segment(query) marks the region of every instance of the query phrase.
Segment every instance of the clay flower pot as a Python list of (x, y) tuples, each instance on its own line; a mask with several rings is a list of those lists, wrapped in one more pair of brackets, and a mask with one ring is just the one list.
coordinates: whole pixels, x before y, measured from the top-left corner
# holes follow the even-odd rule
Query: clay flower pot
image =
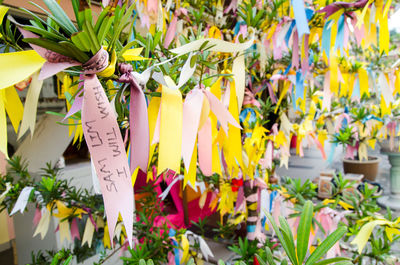
[(359, 160), (343, 159), (343, 165), (344, 173), (363, 174), (365, 179), (372, 181), (375, 181), (378, 172), (379, 164), (379, 163), (381, 159), (377, 157), (368, 157), (368, 160), (361, 161)]

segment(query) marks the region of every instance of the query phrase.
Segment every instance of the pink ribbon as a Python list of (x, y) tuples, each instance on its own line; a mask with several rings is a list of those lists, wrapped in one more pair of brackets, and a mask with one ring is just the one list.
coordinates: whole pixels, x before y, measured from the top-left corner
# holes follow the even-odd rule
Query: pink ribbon
[(102, 49), (86, 63), (82, 66), (85, 74), (84, 79), (84, 95), (82, 107), (82, 126), (85, 139), (93, 161), (100, 184), (106, 212), (109, 230), (110, 238), (113, 238), (114, 233), (119, 213), (121, 213), (126, 230), (129, 243), (132, 244), (133, 207), (134, 200), (133, 195), (133, 190), (129, 166), (120, 130), (113, 111), (106, 95), (95, 73), (103, 71), (108, 65), (109, 56), (107, 51)]
[(211, 176), (213, 172), (212, 171), (212, 132), (211, 121), (209, 117), (198, 133), (198, 145), (199, 165), (202, 172), (205, 176)]
[(306, 34), (304, 38), (304, 58), (303, 58), (301, 66), (302, 70), (302, 74), (304, 75), (308, 72), (309, 68), (309, 34)]
[(250, 104), (259, 108), (261, 107), (260, 103), (257, 101), (254, 95), (251, 90), (246, 89), (244, 98), (243, 105), (245, 105)]
[(171, 21), (166, 34), (165, 37), (164, 44), (164, 48), (166, 48), (167, 49), (175, 37), (176, 33), (178, 19), (179, 15), (184, 14), (186, 17), (187, 15), (187, 11), (185, 8), (181, 8), (175, 11), (173, 19)]
[(387, 128), (389, 132), (390, 138), (390, 142), (389, 140), (390, 146), (390, 150), (393, 150), (394, 148), (394, 140), (396, 128), (396, 122), (394, 121), (387, 123)]
[[(185, 170), (189, 168), (196, 140), (196, 136), (198, 136), (199, 148), (199, 162), (202, 172), (207, 175), (212, 175), (212, 145), (211, 124), (208, 120), (203, 128), (199, 128), (199, 125), (204, 97), (208, 100), (211, 110), (217, 118), (226, 134), (228, 129), (228, 123), (229, 123), (236, 127), (241, 128), (240, 126), (223, 104), (216, 96), (209, 91), (195, 87), (194, 89), (189, 92), (183, 105), (183, 116), (182, 139), (182, 156), (185, 167)], [(155, 132), (153, 139), (153, 143), (158, 141), (159, 121), (157, 120)]]
[(71, 237), (73, 242), (76, 237), (79, 241), (81, 239), (80, 237), (79, 230), (77, 222), (77, 219), (75, 218), (74, 217), (71, 223)]
[[(321, 225), (325, 231), (325, 234), (328, 235), (332, 233), (333, 231), (337, 229), (337, 226), (340, 220), (341, 220), (349, 213), (351, 213), (351, 211), (347, 211), (339, 212), (328, 207), (321, 209), (316, 216), (316, 219)], [(340, 256), (341, 255), (339, 243), (338, 241), (328, 252), (326, 258), (332, 258), (336, 256)], [(312, 244), (314, 238), (319, 228), (319, 226), (315, 226), (315, 233), (310, 235), (310, 239), (309, 244)]]
[(35, 228), (38, 224), (42, 216), (41, 211), (41, 210), (38, 206), (35, 211), (35, 214), (33, 220), (33, 225)]
[(190, 165), (191, 159), (193, 152), (199, 125), (202, 110), (202, 106), (204, 98), (204, 93), (199, 89), (195, 88), (188, 93), (183, 104), (183, 111), (182, 144), (182, 156), (185, 168), (188, 170)]
[(230, 4), (224, 11), (225, 14), (230, 12), (232, 10), (235, 14), (237, 9), (238, 4), (238, 0), (232, 0), (230, 3)]
[(122, 74), (118, 81), (130, 84), (130, 109), (129, 118), (130, 122), (131, 148), (131, 159), (130, 163), (131, 173), (133, 173), (138, 166), (145, 174), (147, 171), (150, 145), (149, 134), (149, 125), (146, 98), (142, 90), (132, 74), (133, 69), (130, 64), (120, 64), (120, 70)]

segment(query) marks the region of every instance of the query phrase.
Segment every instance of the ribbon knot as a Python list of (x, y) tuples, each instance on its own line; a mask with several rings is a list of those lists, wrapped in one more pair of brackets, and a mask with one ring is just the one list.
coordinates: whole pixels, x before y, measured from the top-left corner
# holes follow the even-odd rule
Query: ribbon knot
[(132, 84), (137, 85), (136, 81), (133, 75), (133, 69), (132, 65), (126, 63), (122, 63), (120, 64), (119, 65), (119, 69), (122, 75), (119, 77), (118, 82), (124, 83), (128, 83)]
[(82, 66), (83, 69), (85, 74), (88, 75), (99, 73), (107, 68), (109, 59), (109, 55), (107, 51), (105, 49), (101, 48), (95, 55), (84, 64)]

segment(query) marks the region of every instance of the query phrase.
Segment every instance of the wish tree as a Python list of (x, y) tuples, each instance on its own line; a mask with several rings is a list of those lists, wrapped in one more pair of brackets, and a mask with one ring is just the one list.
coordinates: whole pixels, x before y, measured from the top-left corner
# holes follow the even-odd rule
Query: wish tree
[[(313, 142), (320, 150), (322, 157), (326, 158), (324, 145), (328, 132), (323, 123), (331, 118), (332, 103), (342, 97), (359, 99), (368, 94), (376, 72), (362, 64), (356, 67), (350, 65), (354, 57), (353, 47), (388, 55), (390, 49), (388, 23), (391, 1), (263, 1), (259, 0), (237, 1), (118, 1), (104, 1), (101, 13), (96, 15), (87, 1), (71, 0), (75, 16), (71, 20), (55, 0), (44, 0), (46, 10), (35, 3), (46, 15), (44, 19), (28, 10), (23, 10), (31, 16), (30, 25), (20, 24), (10, 16), (3, 19), (2, 43), (18, 51), (1, 54), (0, 90), (0, 128), (2, 132), (0, 151), (7, 155), (6, 111), (17, 133), (24, 134), (29, 127), (33, 133), (34, 124), (25, 118), (32, 110), (27, 103), (36, 97), (26, 98), (25, 111), (13, 86), (32, 76), (29, 91), (39, 93), (43, 79), (56, 75), (62, 83), (68, 111), (61, 122), (68, 125), (76, 143), (85, 140), (89, 149), (93, 167), (100, 185), (105, 211), (97, 209), (98, 205), (80, 197), (70, 200), (62, 196), (42, 196), (57, 189), (48, 178), (37, 184), (30, 180), (25, 183), (29, 188), (14, 185), (11, 177), (0, 186), (4, 196), (19, 191), (37, 205), (37, 232), (46, 235), (51, 214), (59, 218), (61, 231), (90, 245), (96, 229), (103, 228), (103, 246), (108, 247), (118, 244), (132, 247), (143, 239), (136, 231), (144, 217), (140, 203), (134, 202), (150, 184), (158, 195), (150, 198), (163, 210), (163, 200), (170, 195), (176, 211), (162, 215), (160, 211), (154, 211), (151, 226), (162, 227), (169, 244), (180, 246), (182, 254), (172, 247), (163, 253), (166, 261), (186, 262), (189, 256), (188, 232), (179, 231), (208, 216), (216, 216), (223, 225), (246, 225), (248, 240), (266, 242), (267, 211), (271, 212), (274, 197), (270, 191), (270, 181), (277, 165), (288, 166), (291, 137), (295, 134), (297, 154), (303, 156), (303, 141)], [(385, 86), (374, 94), (389, 109), (395, 105), (390, 93), (398, 84), (398, 70), (393, 68), (393, 72), (384, 76)], [(19, 33), (4, 29), (12, 23), (33, 50), (22, 51), (15, 38)], [(201, 237), (195, 237), (206, 259), (211, 252)], [(13, 212), (25, 209), (26, 204), (12, 211), (17, 196), (12, 200), (4, 200), (3, 205)], [(82, 236), (76, 226), (86, 220)], [(390, 75), (396, 75), (396, 82), (385, 81)], [(6, 13), (8, 8), (1, 6), (1, 19)]]

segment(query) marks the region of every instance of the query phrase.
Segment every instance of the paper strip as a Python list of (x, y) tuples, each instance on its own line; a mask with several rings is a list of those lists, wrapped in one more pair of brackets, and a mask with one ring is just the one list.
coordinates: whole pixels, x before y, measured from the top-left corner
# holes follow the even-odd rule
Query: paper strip
[[(238, 122), (232, 115), (224, 106), (222, 102), (213, 94), (209, 91), (205, 91), (207, 98), (208, 98), (211, 110), (213, 113), (217, 118), (221, 125), (221, 126), (225, 132), (226, 133), (228, 133), (228, 123), (234, 126), (234, 127), (241, 128), (240, 124)], [(237, 98), (235, 98), (236, 102)]]
[(100, 182), (109, 228), (110, 238), (113, 238), (115, 226), (120, 212), (123, 219), (130, 245), (132, 242), (132, 232), (134, 204), (133, 191), (130, 171), (120, 130), (109, 102), (103, 88), (95, 75), (86, 76), (84, 83), (84, 96), (82, 110), (82, 126), (86, 142), (88, 146)]
[(33, 74), (39, 70), (45, 62), (45, 61), (36, 51), (33, 50), (23, 51), (11, 53), (0, 53), (0, 61), (2, 62), (0, 66), (0, 90), (14, 85), (26, 79)]
[(181, 149), (182, 143), (182, 110), (183, 106), (182, 101), (182, 97), (180, 91), (176, 89), (172, 89), (166, 86), (162, 86), (161, 110), (160, 133), (159, 153), (158, 168), (158, 173), (160, 174), (167, 169), (170, 169), (176, 172), (180, 172)]
[(235, 81), (236, 92), (238, 104), (239, 113), (242, 107), (244, 96), (246, 83), (245, 85), (246, 78), (245, 73), (245, 59), (244, 54), (242, 54), (235, 58), (233, 62), (232, 69), (233, 78)]
[(202, 172), (205, 176), (211, 176), (212, 174), (212, 138), (211, 121), (209, 117), (203, 126), (200, 130), (198, 134), (198, 145), (199, 165)]
[(131, 159), (130, 163), (131, 169), (131, 174), (138, 167), (144, 172), (146, 173), (148, 164), (149, 156), (150, 145), (149, 134), (149, 125), (146, 98), (141, 87), (132, 78), (130, 88), (131, 88), (129, 117), (130, 121), (131, 151)]
[(15, 204), (13, 209), (10, 214), (10, 216), (14, 215), (16, 212), (20, 211), (20, 213), (23, 213), (25, 209), (29, 199), (31, 193), (34, 188), (32, 187), (24, 187), (21, 192)]
[(183, 104), (182, 133), (182, 156), (186, 172), (188, 172), (191, 161), (191, 158), (197, 135), (204, 97), (204, 95), (202, 91), (198, 89), (192, 89), (187, 95)]
[(36, 121), (37, 106), (39, 97), (43, 84), (43, 80), (39, 80), (37, 72), (32, 77), (32, 79), (27, 95), (25, 102), (25, 107), (22, 121), (19, 133), (18, 138), (22, 137), (29, 128), (32, 137), (33, 137)]
[(218, 39), (206, 38), (204, 39), (197, 40), (177, 48), (170, 50), (172, 53), (180, 55), (195, 51), (198, 51), (202, 45), (206, 42), (207, 42), (207, 44), (204, 49), (211, 46), (214, 46), (209, 49), (206, 50), (217, 52), (232, 53), (236, 52), (243, 51), (251, 47), (254, 41), (253, 39), (250, 40), (244, 43), (241, 43), (237, 44), (225, 41), (220, 40)]
[(34, 237), (38, 234), (42, 235), (41, 236), (42, 241), (43, 239), (47, 233), (49, 226), (50, 222), (50, 218), (51, 216), (49, 211), (45, 208), (43, 208), (42, 211), (42, 216), (36, 229), (33, 236)]
[(21, 121), (23, 117), (23, 113), (24, 111), (22, 103), (15, 88), (14, 87), (10, 87), (5, 89), (5, 95), (6, 99), (5, 104), (5, 108), (16, 133), (18, 132), (18, 128)]
[(305, 34), (309, 34), (310, 30), (308, 25), (308, 21), (306, 15), (305, 9), (305, 5), (303, 0), (292, 0), (293, 9), (295, 17), (297, 30), (299, 34), (299, 39), (301, 39), (304, 33)]
[(82, 240), (81, 246), (82, 246), (87, 242), (90, 249), (92, 242), (93, 236), (95, 228), (90, 219), (91, 218), (87, 218), (87, 219), (86, 223)]
[(1, 91), (0, 89), (0, 136), (1, 134), (0, 141), (0, 152), (4, 154), (7, 159), (8, 157), (8, 143), (7, 138), (8, 140), (7, 133), (7, 124), (5, 108), (4, 101), (5, 96), (4, 95), (4, 91)]

